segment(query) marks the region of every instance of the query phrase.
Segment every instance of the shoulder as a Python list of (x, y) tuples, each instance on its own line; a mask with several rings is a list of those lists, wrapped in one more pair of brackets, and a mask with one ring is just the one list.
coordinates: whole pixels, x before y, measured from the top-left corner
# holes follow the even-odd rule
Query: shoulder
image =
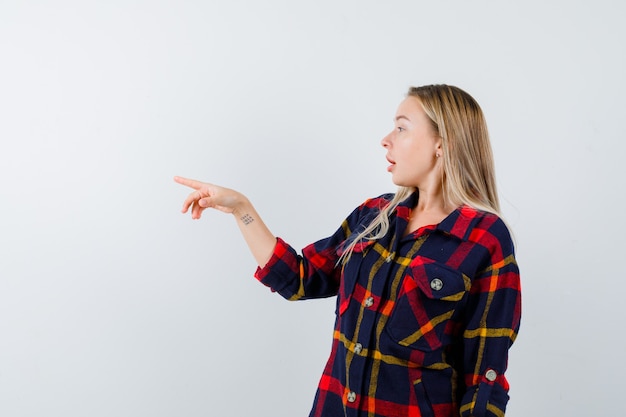
[(355, 212), (358, 212), (360, 218), (366, 218), (370, 219), (376, 216), (391, 203), (395, 196), (395, 194), (391, 193), (387, 193), (374, 197), (368, 198), (355, 209)]
[(509, 229), (505, 221), (499, 215), (467, 206), (464, 206), (459, 209), (459, 217), (465, 220), (462, 222), (468, 225), (465, 235), (466, 239), (471, 242), (483, 246), (488, 249), (493, 253), (495, 251), (504, 254), (514, 254), (514, 243)]
[(379, 211), (389, 204), (393, 198), (395, 194), (391, 193), (386, 193), (375, 197), (369, 198), (362, 203), (359, 207), (359, 209), (364, 210), (377, 210)]
[(392, 193), (388, 193), (375, 197), (369, 198), (364, 201), (353, 210), (351, 214), (347, 217), (346, 221), (350, 228), (354, 230), (357, 225), (366, 226), (373, 221), (376, 216), (390, 203), (394, 196)]

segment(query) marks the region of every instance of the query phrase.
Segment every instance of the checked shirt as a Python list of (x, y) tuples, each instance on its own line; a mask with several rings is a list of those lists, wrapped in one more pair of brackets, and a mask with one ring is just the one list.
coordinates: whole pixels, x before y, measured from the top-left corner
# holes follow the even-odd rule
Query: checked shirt
[(288, 300), (298, 300), (337, 296), (337, 312), (331, 353), (320, 381), (310, 417), (401, 417), (504, 416), (509, 386), (504, 374), (507, 366), (508, 351), (518, 332), (521, 312), (520, 280), (512, 242), (505, 224), (495, 215), (462, 205), (437, 225), (426, 226), (404, 237), (412, 208), (419, 198), (416, 192), (396, 208), (390, 219), (389, 233), (379, 240), (358, 242), (348, 262), (338, 266), (338, 260), (347, 244), (371, 221), (393, 196), (389, 194), (368, 200), (352, 212), (333, 235), (303, 248), (301, 256), (279, 237), (272, 257), (265, 267), (257, 269), (255, 277)]

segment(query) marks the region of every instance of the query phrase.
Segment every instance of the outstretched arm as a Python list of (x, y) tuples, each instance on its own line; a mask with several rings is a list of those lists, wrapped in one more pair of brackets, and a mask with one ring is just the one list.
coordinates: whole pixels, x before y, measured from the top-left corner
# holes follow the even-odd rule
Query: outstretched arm
[(194, 189), (185, 200), (181, 212), (186, 213), (191, 210), (192, 219), (199, 219), (206, 208), (213, 208), (220, 211), (233, 214), (244, 238), (250, 250), (260, 267), (265, 266), (271, 257), (276, 245), (276, 238), (266, 226), (249, 200), (242, 194), (234, 190), (186, 178), (175, 176), (174, 180), (178, 183)]

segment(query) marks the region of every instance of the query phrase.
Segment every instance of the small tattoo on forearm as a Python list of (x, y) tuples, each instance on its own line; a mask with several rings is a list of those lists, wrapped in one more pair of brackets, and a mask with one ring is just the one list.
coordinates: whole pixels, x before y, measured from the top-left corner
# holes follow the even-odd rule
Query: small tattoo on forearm
[(246, 225), (247, 225), (253, 222), (254, 220), (249, 214), (245, 214), (240, 218), (242, 222)]

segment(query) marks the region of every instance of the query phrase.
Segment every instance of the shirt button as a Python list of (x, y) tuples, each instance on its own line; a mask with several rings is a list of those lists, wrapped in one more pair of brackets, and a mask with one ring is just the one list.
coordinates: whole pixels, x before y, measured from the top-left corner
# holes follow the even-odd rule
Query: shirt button
[(430, 283), (431, 289), (438, 291), (442, 289), (443, 287), (443, 282), (442, 280), (438, 278), (434, 278)]
[(371, 307), (374, 303), (374, 298), (370, 296), (370, 297), (367, 298), (364, 303), (365, 305), (365, 307)]
[(361, 353), (363, 348), (362, 344), (358, 343), (357, 342), (354, 348), (354, 352), (357, 354), (359, 354)]
[(495, 381), (497, 377), (497, 375), (496, 371), (489, 369), (485, 374), (486, 379), (491, 382)]
[(352, 403), (356, 401), (356, 393), (353, 391), (352, 391), (347, 394), (347, 398), (348, 402)]

